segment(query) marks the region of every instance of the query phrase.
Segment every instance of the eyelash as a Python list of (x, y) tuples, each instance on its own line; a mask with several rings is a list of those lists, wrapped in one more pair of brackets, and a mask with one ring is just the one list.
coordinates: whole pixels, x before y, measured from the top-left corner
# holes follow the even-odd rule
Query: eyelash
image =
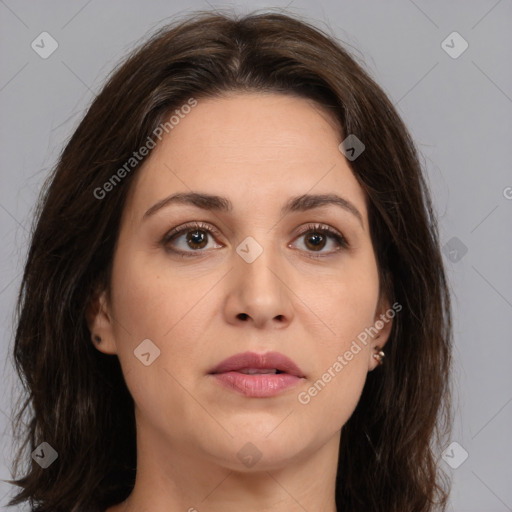
[[(321, 253), (317, 255), (312, 252), (308, 257), (315, 258), (322, 258), (338, 252), (342, 249), (349, 249), (349, 244), (345, 237), (329, 226), (320, 224), (309, 224), (300, 229), (297, 238), (309, 233), (320, 233), (329, 237), (335, 240), (340, 248), (327, 254)], [(215, 235), (220, 236), (219, 231), (211, 226), (201, 222), (193, 222), (184, 225), (178, 228), (173, 229), (165, 235), (161, 242), (163, 246), (167, 247), (170, 242), (184, 234), (193, 231), (204, 231), (211, 235)], [(168, 250), (183, 257), (196, 257), (200, 254), (193, 254), (204, 252), (204, 250), (200, 249), (194, 251), (184, 251), (173, 249)]]

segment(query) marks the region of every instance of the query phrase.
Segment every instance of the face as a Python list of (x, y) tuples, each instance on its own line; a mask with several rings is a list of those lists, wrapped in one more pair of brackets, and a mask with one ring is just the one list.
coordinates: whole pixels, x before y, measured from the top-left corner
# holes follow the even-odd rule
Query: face
[[(392, 322), (384, 322), (379, 339), (361, 336), (390, 306), (385, 300), (379, 302), (379, 281), (375, 254), (371, 243), (365, 195), (338, 146), (343, 139), (333, 119), (310, 100), (285, 95), (247, 93), (200, 101), (158, 144), (134, 178), (123, 216), (114, 259), (110, 299), (104, 294), (90, 323), (91, 332), (103, 338), (97, 349), (118, 356), (136, 408), (138, 435), (158, 437), (164, 445), (228, 468), (251, 471), (241, 454), (262, 455), (256, 467), (269, 469), (312, 454), (339, 433), (357, 405), (368, 372), (376, 368), (375, 347), (385, 345)], [(262, 375), (246, 375), (243, 371), (212, 375), (213, 369), (230, 356), (248, 352), (263, 354), (275, 351), (294, 361), (301, 374)], [(220, 201), (162, 201), (172, 195), (193, 193), (224, 198)], [(305, 200), (303, 196), (339, 196), (339, 203)]]

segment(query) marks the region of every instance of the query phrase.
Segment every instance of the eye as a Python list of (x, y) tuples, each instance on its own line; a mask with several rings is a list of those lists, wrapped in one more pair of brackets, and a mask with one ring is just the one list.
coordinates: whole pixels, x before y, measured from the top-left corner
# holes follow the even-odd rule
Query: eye
[[(305, 225), (300, 231), (299, 237), (305, 237), (303, 244), (307, 252), (316, 252), (321, 254), (311, 254), (308, 256), (315, 258), (323, 257), (329, 254), (335, 253), (342, 249), (349, 247), (349, 243), (343, 235), (336, 230), (326, 225), (316, 224)], [(329, 239), (336, 247), (334, 250), (321, 252), (328, 244)]]
[[(193, 222), (174, 229), (167, 233), (161, 243), (166, 247), (169, 246), (178, 247), (178, 249), (171, 248), (170, 250), (185, 257), (190, 256), (195, 256), (193, 252), (201, 252), (207, 246), (209, 237), (214, 234), (220, 236), (220, 233), (212, 226), (210, 226), (201, 222)], [(184, 239), (181, 244), (182, 245), (175, 243), (181, 239)], [(222, 247), (220, 244), (215, 247)]]

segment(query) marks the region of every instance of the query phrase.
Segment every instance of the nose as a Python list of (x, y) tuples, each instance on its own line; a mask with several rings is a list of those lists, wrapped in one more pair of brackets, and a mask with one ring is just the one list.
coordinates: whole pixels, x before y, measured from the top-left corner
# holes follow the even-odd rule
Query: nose
[(230, 281), (225, 306), (225, 313), (227, 321), (232, 324), (239, 325), (244, 322), (259, 328), (279, 329), (284, 328), (293, 320), (293, 314), (292, 291), (286, 281), (286, 272), (283, 264), (279, 260), (279, 255), (266, 247), (260, 255), (253, 261), (249, 263), (237, 254), (234, 254), (234, 267), (230, 275)]

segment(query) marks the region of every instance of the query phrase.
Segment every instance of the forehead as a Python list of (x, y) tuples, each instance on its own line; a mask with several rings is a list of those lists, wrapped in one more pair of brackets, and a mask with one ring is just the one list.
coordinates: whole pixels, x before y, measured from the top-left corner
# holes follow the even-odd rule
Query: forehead
[[(316, 158), (318, 153), (335, 144), (342, 135), (335, 119), (314, 101), (294, 96), (274, 93), (232, 93), (223, 97), (200, 100), (195, 108), (173, 129), (168, 138), (177, 157), (180, 153), (179, 149), (183, 142), (189, 147), (191, 142), (207, 152), (196, 156), (205, 158), (210, 154), (244, 160), (248, 160), (257, 155), (259, 160), (267, 158), (278, 161)], [(317, 147), (317, 151), (311, 152), (313, 146)]]
[(346, 160), (338, 148), (343, 136), (336, 120), (318, 104), (309, 99), (274, 93), (237, 93), (218, 98), (198, 99), (195, 107), (185, 114), (153, 150), (136, 177), (133, 189), (134, 205), (139, 209), (150, 206), (149, 202), (155, 202), (171, 192), (197, 190), (230, 197), (236, 209), (246, 203), (247, 199), (271, 202), (284, 202), (287, 197), (310, 193), (338, 192), (346, 196), (364, 213), (366, 204), (364, 194)]

